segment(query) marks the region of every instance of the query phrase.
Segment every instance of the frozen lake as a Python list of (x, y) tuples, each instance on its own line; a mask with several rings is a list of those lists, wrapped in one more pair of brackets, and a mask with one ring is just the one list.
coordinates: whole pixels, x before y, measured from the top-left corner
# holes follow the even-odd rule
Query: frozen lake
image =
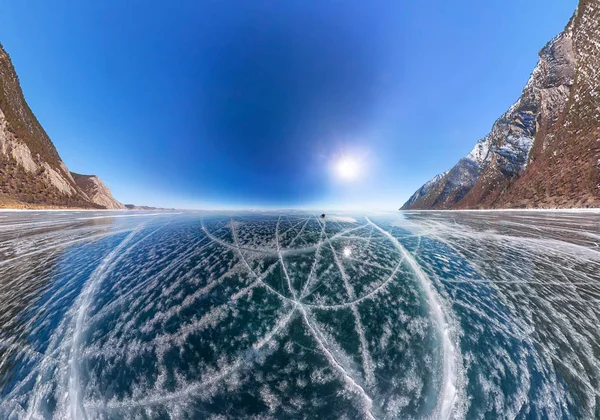
[(0, 212), (0, 418), (178, 419), (299, 418), (382, 419), (437, 418), (600, 418), (600, 212), (424, 212), (329, 215), (324, 219), (303, 212), (274, 213)]

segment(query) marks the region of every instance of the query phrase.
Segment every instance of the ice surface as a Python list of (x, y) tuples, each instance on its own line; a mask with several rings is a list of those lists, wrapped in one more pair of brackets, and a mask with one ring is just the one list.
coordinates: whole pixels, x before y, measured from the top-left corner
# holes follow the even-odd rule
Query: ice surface
[(384, 215), (336, 215), (241, 213), (232, 216), (207, 213), (151, 213), (71, 212), (5, 212), (0, 219), (0, 418), (366, 418), (600, 418), (600, 217), (599, 213), (547, 212), (414, 212)]

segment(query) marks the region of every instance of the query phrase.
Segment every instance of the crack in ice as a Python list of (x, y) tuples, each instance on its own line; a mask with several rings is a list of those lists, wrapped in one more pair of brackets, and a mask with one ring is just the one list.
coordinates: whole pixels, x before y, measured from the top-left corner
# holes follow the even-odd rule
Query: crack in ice
[(365, 216), (366, 220), (376, 229), (388, 238), (400, 251), (408, 263), (419, 280), (428, 299), (429, 306), (438, 326), (440, 337), (442, 341), (443, 355), (444, 360), (443, 364), (441, 397), (439, 407), (439, 418), (446, 419), (450, 418), (457, 396), (456, 382), (457, 370), (456, 362), (458, 357), (455, 353), (455, 347), (449, 336), (448, 323), (444, 314), (440, 300), (437, 293), (429, 280), (416, 261), (395, 237)]
[[(84, 323), (87, 312), (96, 289), (116, 264), (124, 258), (128, 251), (121, 252), (131, 241), (143, 226), (141, 223), (137, 228), (132, 231), (123, 241), (108, 254), (92, 274), (80, 296), (80, 302), (77, 310), (71, 348), (71, 354), (69, 358), (69, 369), (70, 373), (68, 383), (69, 411), (72, 419), (87, 418), (83, 402), (83, 398), (80, 381), (79, 364), (79, 355), (82, 338)], [(149, 234), (140, 241), (151, 235)]]

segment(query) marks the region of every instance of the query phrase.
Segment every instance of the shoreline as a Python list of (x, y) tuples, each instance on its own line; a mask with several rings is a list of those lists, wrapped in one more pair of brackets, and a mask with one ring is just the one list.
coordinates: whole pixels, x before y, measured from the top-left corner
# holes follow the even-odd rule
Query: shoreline
[[(368, 214), (385, 214), (439, 212), (460, 213), (468, 212), (475, 213), (493, 213), (516, 212), (529, 212), (534, 213), (538, 212), (571, 213), (600, 213), (600, 208), (530, 208), (528, 209), (445, 209), (435, 210), (429, 209), (425, 210), (382, 210), (376, 211), (367, 209), (363, 210), (358, 209), (352, 210), (345, 210), (340, 213), (351, 214), (361, 213)], [(0, 213), (7, 212), (171, 212), (175, 211), (179, 212), (184, 211), (204, 211), (212, 213), (227, 212), (239, 212), (256, 211), (256, 209), (252, 210), (236, 209), (207, 210), (199, 209), (99, 209), (64, 207), (0, 207)], [(272, 212), (273, 210), (264, 209), (265, 212)], [(328, 211), (336, 213), (333, 209)], [(296, 210), (287, 210), (291, 212)]]
[(106, 209), (75, 208), (71, 207), (66, 208), (58, 207), (9, 207), (0, 207), (0, 212), (41, 212), (39, 211), (48, 212), (62, 212), (67, 211), (76, 212), (89, 211), (93, 212), (100, 211), (100, 212), (107, 211), (118, 211), (122, 212), (129, 211), (137, 211), (139, 210), (119, 209), (116, 210)]
[(100, 209), (78, 208), (71, 208), (73, 207), (65, 208), (4, 208), (0, 207), (0, 213), (5, 212), (163, 212), (182, 211), (180, 210), (148, 210), (126, 209)]
[(437, 210), (433, 209), (413, 210), (397, 210), (402, 213), (419, 212), (488, 212), (560, 212), (583, 213), (600, 213), (600, 208), (526, 208), (522, 209), (516, 208), (509, 209), (441, 209)]

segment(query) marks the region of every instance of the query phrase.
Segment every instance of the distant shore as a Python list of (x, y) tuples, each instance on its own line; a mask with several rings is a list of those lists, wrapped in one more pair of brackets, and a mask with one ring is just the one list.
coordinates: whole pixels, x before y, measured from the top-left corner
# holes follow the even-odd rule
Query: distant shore
[(17, 212), (40, 211), (50, 212), (67, 211), (75, 211), (79, 212), (84, 211), (88, 211), (92, 212), (99, 211), (108, 211), (133, 212), (139, 210), (127, 210), (129, 209), (121, 210), (99, 209), (82, 208), (66, 207), (53, 207), (49, 206), (31, 207), (6, 207), (0, 206), (0, 212)]
[[(556, 212), (585, 213), (600, 213), (600, 208), (530, 208), (526, 209), (472, 209), (450, 210), (376, 210), (368, 209), (362, 210), (358, 209), (352, 210), (343, 210), (342, 213), (349, 214), (381, 212), (392, 214), (399, 212), (404, 213), (430, 213), (441, 212), (460, 213), (464, 212), (475, 213), (492, 213), (515, 212)], [(141, 212), (148, 211), (161, 212), (186, 211), (181, 209), (166, 209), (159, 208), (137, 209), (97, 209), (53, 206), (36, 206), (32, 205), (16, 206), (4, 206), (0, 204), (0, 212), (37, 212), (41, 211), (48, 212), (62, 212), (67, 211), (80, 212), (84, 211), (89, 212)], [(212, 210), (207, 210), (195, 209), (191, 211), (207, 211), (212, 213), (219, 212), (230, 212), (230, 209)], [(235, 211), (253, 211), (247, 210), (239, 209)], [(274, 210), (265, 209), (266, 213)], [(336, 212), (331, 209), (330, 212)]]
[(174, 211), (181, 212), (181, 210), (171, 209), (156, 209), (152, 210), (132, 209), (101, 209), (79, 208), (68, 207), (64, 208), (60, 207), (42, 207), (20, 208), (16, 208), (4, 207), (0, 206), (0, 213), (7, 212), (116, 212), (127, 213), (150, 212), (163, 212), (168, 213)]
[(46, 212), (71, 211), (75, 211), (79, 212), (83, 211), (96, 212), (131, 212), (154, 211), (165, 212), (176, 211), (176, 209), (101, 209), (83, 208), (71, 207), (49, 206), (4, 206), (0, 205), (0, 212), (24, 212), (33, 211), (37, 212), (42, 211)]
[(85, 211), (101, 211), (106, 209), (81, 208), (75, 207), (68, 207), (49, 205), (23, 204), (15, 204), (7, 205), (0, 203), (0, 211), (24, 211), (33, 210), (40, 211), (38, 210), (55, 211), (70, 210)]
[(135, 208), (114, 209), (66, 206), (41, 204), (27, 203), (5, 198), (0, 195), (0, 211), (174, 211), (177, 209), (171, 208), (162, 208), (146, 206), (139, 206), (127, 205)]

